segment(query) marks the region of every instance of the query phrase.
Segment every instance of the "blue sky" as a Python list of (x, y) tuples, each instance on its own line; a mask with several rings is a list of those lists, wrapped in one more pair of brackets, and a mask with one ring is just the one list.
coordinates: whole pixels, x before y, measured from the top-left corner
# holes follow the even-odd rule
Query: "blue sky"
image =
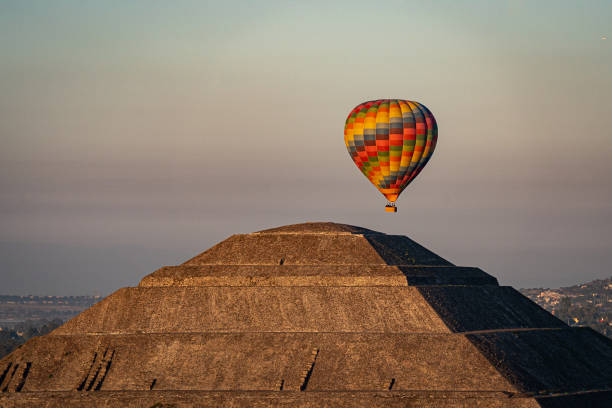
[[(612, 55), (611, 36), (612, 4), (608, 1), (322, 2), (0, 1), (0, 253), (3, 293), (67, 294), (104, 293), (132, 284), (159, 266), (180, 262), (232, 234), (303, 221), (331, 220), (409, 236), (456, 264), (478, 266), (497, 277), (503, 285), (557, 287), (612, 274), (612, 102)], [(347, 113), (361, 101), (389, 96), (424, 102), (436, 116), (440, 128), (438, 148), (426, 169), (401, 196), (397, 215), (383, 213), (384, 200), (356, 169), (343, 146), (343, 126)]]

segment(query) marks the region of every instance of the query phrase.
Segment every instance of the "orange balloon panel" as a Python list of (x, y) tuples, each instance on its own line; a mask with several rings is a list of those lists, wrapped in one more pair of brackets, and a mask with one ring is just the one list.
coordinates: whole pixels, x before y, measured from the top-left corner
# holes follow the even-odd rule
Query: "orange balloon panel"
[(389, 201), (395, 202), (399, 195), (422, 170), (432, 155), (437, 141), (437, 125), (433, 114), (423, 105), (417, 102), (395, 99), (383, 99), (362, 103), (353, 109), (346, 120), (344, 135), (346, 145), (352, 159), (361, 171)]

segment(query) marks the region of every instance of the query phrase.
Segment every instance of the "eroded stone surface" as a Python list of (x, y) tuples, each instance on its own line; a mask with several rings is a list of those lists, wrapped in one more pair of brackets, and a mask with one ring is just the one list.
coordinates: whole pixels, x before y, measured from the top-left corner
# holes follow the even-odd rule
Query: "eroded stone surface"
[(359, 227), (330, 223), (306, 223), (232, 236), (181, 265), (163, 267), (143, 279), (138, 287), (119, 290), (46, 336), (33, 339), (0, 361), (0, 407), (154, 406), (301, 407), (521, 407), (612, 406), (612, 342), (591, 330), (570, 328), (513, 289), (498, 286), (496, 279), (477, 268), (455, 266), (408, 238), (384, 234)]

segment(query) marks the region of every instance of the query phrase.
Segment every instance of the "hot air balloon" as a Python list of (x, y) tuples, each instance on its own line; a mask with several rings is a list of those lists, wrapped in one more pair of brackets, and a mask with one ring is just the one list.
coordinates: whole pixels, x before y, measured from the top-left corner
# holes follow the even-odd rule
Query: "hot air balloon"
[(397, 212), (395, 202), (401, 193), (423, 169), (433, 154), (437, 140), (437, 125), (433, 114), (423, 105), (417, 102), (397, 99), (382, 99), (361, 103), (350, 112), (345, 124), (344, 137), (347, 149), (352, 159), (359, 169), (387, 199), (386, 212)]

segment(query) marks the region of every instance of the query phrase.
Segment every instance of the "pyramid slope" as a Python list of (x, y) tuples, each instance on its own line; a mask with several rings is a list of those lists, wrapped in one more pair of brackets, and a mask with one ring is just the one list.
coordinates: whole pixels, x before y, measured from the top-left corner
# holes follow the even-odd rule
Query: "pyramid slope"
[(563, 391), (578, 391), (588, 389), (612, 389), (612, 341), (589, 328), (568, 328), (557, 330), (545, 330), (505, 331), (467, 334), (467, 338), (496, 366), (498, 370), (518, 388), (525, 392), (540, 392), (544, 390), (556, 392)]
[[(404, 408), (408, 407), (431, 408), (534, 408), (542, 406), (533, 398), (509, 398), (507, 393), (500, 392), (476, 393), (447, 391), (437, 392), (414, 391), (408, 392), (301, 392), (297, 391), (269, 392), (237, 391), (233, 392), (219, 391), (215, 392), (187, 391), (151, 391), (138, 392), (100, 391), (94, 393), (48, 392), (22, 394), (18, 400), (14, 398), (8, 399), (6, 395), (0, 394), (0, 402), (9, 401), (14, 408), (49, 407), (76, 408), (99, 406), (104, 407), (221, 407), (244, 408), (267, 408), (271, 407), (300, 408), (335, 407), (340, 408)], [(593, 404), (594, 396), (579, 395), (571, 406), (583, 407), (606, 406)], [(551, 408), (567, 407), (569, 405), (550, 405)]]
[[(198, 333), (193, 334), (76, 335), (68, 336), (52, 336), (44, 341), (34, 341), (35, 347), (19, 350), (13, 358), (15, 364), (33, 363), (22, 392), (78, 390), (83, 383), (83, 390), (147, 390), (156, 378), (155, 390), (195, 390), (212, 391), (235, 390), (274, 391), (282, 381), (284, 391), (299, 391), (305, 382), (304, 371), (315, 361), (315, 367), (305, 388), (310, 391), (385, 391), (394, 377), (394, 390), (471, 391), (478, 390), (517, 391), (474, 347), (466, 337), (437, 334), (428, 335), (425, 342), (422, 335), (410, 334), (268, 333)], [(7, 384), (11, 392), (19, 381), (12, 381)], [(21, 378), (22, 372), (18, 370), (16, 378)], [(249, 356), (249, 364), (245, 364), (245, 356)]]
[(516, 329), (540, 327), (549, 328), (563, 328), (567, 326), (511, 288), (490, 286), (424, 286), (384, 287), (340, 286), (270, 287), (235, 286), (223, 287), (142, 287), (121, 289), (54, 331), (56, 335), (111, 332), (116, 334), (206, 332), (224, 331), (239, 332), (337, 332), (442, 333)]
[(163, 288), (153, 287), (123, 288), (54, 331), (57, 335), (110, 332), (120, 334), (140, 333), (227, 332), (416, 332), (450, 333), (448, 328), (415, 287), (312, 287), (173, 287)]
[(302, 234), (317, 233), (324, 233), (339, 234), (343, 233), (352, 234), (383, 234), (379, 232), (365, 228), (351, 225), (334, 223), (332, 222), (308, 222), (306, 223), (294, 224), (267, 229), (255, 232), (254, 234), (288, 233)]
[(138, 287), (121, 289), (46, 336), (33, 339), (0, 361), (0, 392), (0, 406), (149, 406), (159, 402), (184, 406), (386, 406), (509, 407), (612, 406), (612, 342), (589, 329), (570, 328), (510, 287), (499, 287), (496, 279), (478, 268), (456, 266), (409, 239), (338, 223), (305, 223), (233, 236), (180, 265), (163, 267), (142, 279)]
[(410, 265), (453, 266), (449, 262), (404, 236), (388, 235), (364, 229), (358, 229), (361, 233), (352, 232), (356, 227), (341, 224), (321, 223), (310, 223), (306, 225), (307, 232), (299, 232), (297, 226), (289, 226), (288, 229), (278, 228), (255, 233), (234, 235), (184, 263), (185, 266), (210, 265), (363, 265)]
[(186, 286), (401, 286), (424, 285), (497, 285), (496, 279), (478, 268), (450, 266), (406, 266), (370, 264), (334, 265), (285, 265), (184, 265), (163, 267), (142, 279), (138, 286), (145, 287)]
[(564, 323), (528, 299), (511, 287), (489, 286), (478, 285), (480, 286), (427, 286), (419, 287), (419, 292), (434, 310), (449, 329), (454, 332), (467, 332), (489, 330), (499, 330), (531, 328), (562, 328), (567, 327)]

